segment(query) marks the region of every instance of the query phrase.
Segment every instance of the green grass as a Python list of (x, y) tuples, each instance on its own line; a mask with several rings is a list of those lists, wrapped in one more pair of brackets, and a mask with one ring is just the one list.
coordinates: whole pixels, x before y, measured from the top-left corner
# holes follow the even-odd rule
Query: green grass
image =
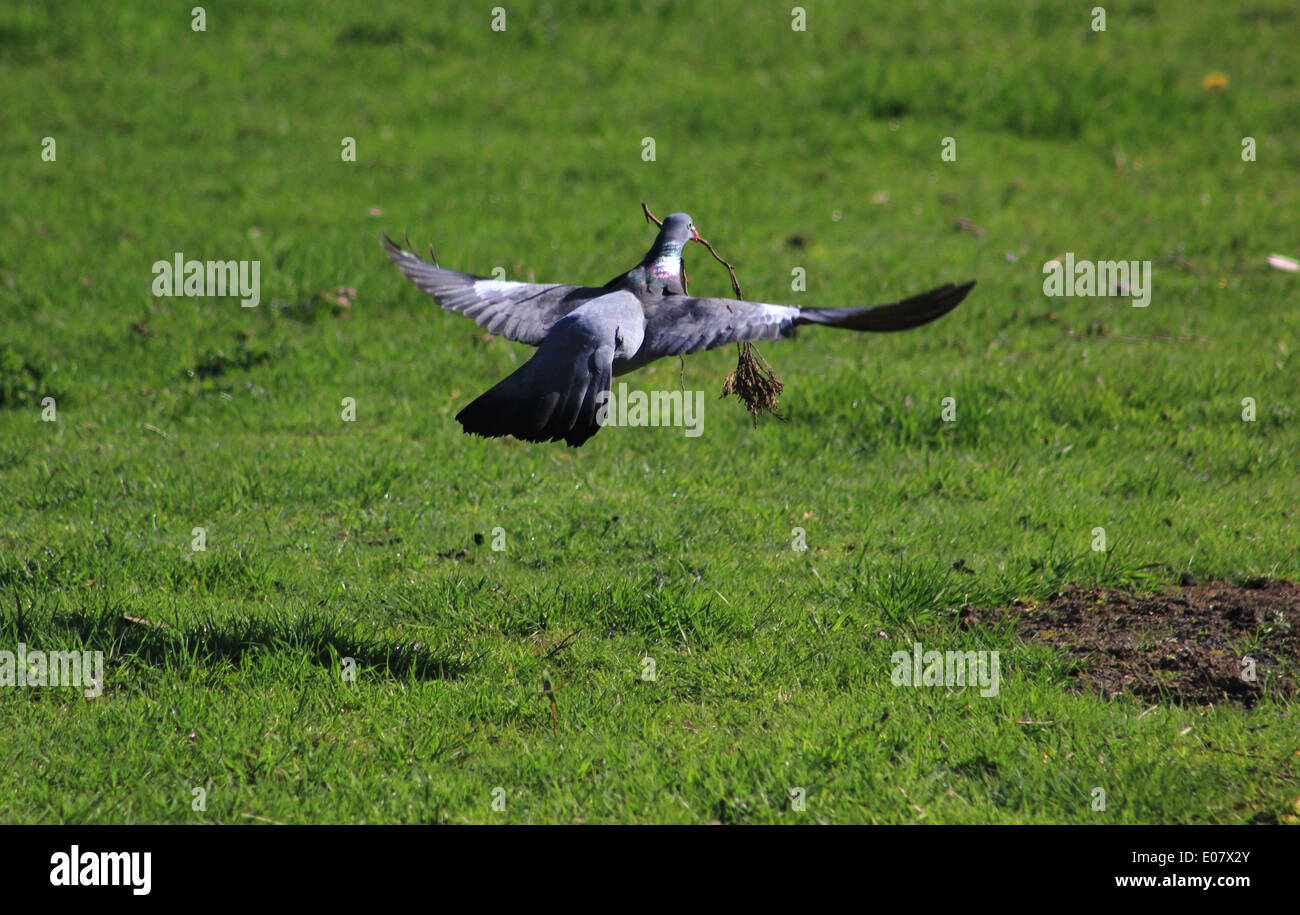
[[(963, 632), (954, 618), (961, 605), (1040, 599), (1070, 583), (1156, 588), (1188, 570), (1198, 577), (1298, 576), (1297, 278), (1264, 262), (1297, 250), (1300, 14), (1286, 1), (1108, 4), (1107, 32), (1093, 33), (1086, 5), (1042, 2), (808, 5), (808, 32), (792, 32), (788, 7), (719, 2), (509, 4), (506, 32), (490, 31), (490, 5), (250, 3), (208, 7), (207, 33), (191, 32), (188, 7), (16, 2), (0, 11), (0, 157), (0, 647), (103, 650), (108, 683), (95, 700), (68, 689), (0, 689), (0, 822), (1249, 822), (1287, 816), (1300, 793), (1300, 714), (1294, 704), (1201, 708), (1101, 699), (1075, 689), (1064, 657), (1003, 632)], [(653, 237), (638, 212), (643, 198), (659, 215), (683, 209), (738, 270), (748, 298), (813, 305), (869, 304), (975, 276), (980, 286), (952, 316), (908, 334), (865, 337), (822, 330), (760, 348), (785, 383), (786, 422), (751, 423), (739, 403), (714, 401), (735, 350), (665, 361), (625, 380), (640, 387), (709, 392), (702, 437), (667, 429), (607, 429), (580, 450), (469, 438), (451, 417), (529, 354), (435, 307), (385, 260), (381, 232), (436, 244), (445, 267), (596, 284), (634, 264)], [(1068, 249), (1080, 258), (1152, 260), (1153, 302), (1043, 297), (1041, 264)], [(889, 655), (912, 644), (1002, 652), (1001, 692), (891, 687)], [(151, 296), (151, 264), (174, 256), (261, 260), (262, 303)], [(692, 292), (727, 295), (726, 271), (692, 253)], [(353, 306), (334, 310), (320, 296), (355, 286)], [(542, 676), (558, 686), (556, 737)], [(1259, 161), (1242, 162), (1241, 137), (1256, 137)], [(790, 292), (791, 268), (806, 268), (807, 293)], [(357, 139), (358, 162), (340, 160), (342, 138)], [(39, 420), (44, 396), (56, 398), (57, 422)], [(1229, 74), (1224, 90), (1201, 87), (1209, 71)], [(957, 423), (939, 418), (942, 398), (956, 398)], [(1257, 422), (1241, 421), (1242, 398), (1256, 399)], [(340, 420), (344, 397), (356, 398), (357, 422)], [(806, 788), (807, 810), (792, 810), (790, 788)], [(656, 138), (657, 161), (642, 161), (642, 137)], [(939, 158), (946, 136), (957, 140), (957, 162)], [(1107, 790), (1107, 810), (1090, 809), (1092, 788)], [(1100, 525), (1110, 551), (1089, 549)]]

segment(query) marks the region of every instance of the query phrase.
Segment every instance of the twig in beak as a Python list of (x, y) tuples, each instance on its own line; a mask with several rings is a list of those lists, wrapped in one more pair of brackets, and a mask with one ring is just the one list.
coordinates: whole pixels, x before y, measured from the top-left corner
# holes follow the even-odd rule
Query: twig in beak
[[(723, 399), (734, 393), (744, 402), (756, 426), (761, 412), (769, 412), (781, 421), (788, 421), (788, 417), (782, 416), (777, 412), (778, 400), (784, 387), (765, 359), (750, 342), (738, 343), (738, 363), (736, 369), (724, 379), (722, 394)], [(743, 299), (743, 294), (733, 266), (719, 255), (710, 243), (693, 230), (694, 240), (705, 246), (713, 257), (727, 268), (736, 298)], [(647, 221), (662, 227), (662, 221), (653, 216), (646, 203), (642, 201), (643, 212)], [(686, 273), (683, 260), (682, 274), (683, 291), (688, 293)]]

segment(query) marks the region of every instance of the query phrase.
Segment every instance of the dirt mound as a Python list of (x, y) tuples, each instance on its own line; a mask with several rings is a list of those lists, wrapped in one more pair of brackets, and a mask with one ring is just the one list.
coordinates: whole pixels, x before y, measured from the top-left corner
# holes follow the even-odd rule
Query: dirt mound
[(1051, 644), (1078, 661), (1077, 677), (1106, 696), (1125, 693), (1154, 700), (1201, 704), (1231, 700), (1252, 707), (1262, 695), (1294, 696), (1300, 679), (1300, 587), (1292, 582), (1259, 578), (1236, 584), (1218, 581), (1176, 588), (1162, 593), (1139, 594), (1107, 589), (1071, 589), (1042, 603), (989, 609), (966, 606), (960, 613), (962, 627), (1011, 625), (1019, 638)]

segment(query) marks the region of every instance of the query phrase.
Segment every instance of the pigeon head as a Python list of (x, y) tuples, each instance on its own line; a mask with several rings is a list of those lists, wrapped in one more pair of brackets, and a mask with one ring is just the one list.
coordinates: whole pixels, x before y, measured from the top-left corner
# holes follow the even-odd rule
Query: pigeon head
[(689, 241), (699, 241), (699, 235), (694, 226), (691, 217), (684, 213), (675, 213), (665, 217), (656, 240), (656, 247), (673, 247), (680, 251)]
[(700, 239), (689, 215), (682, 213), (676, 213), (664, 218), (658, 234), (641, 265), (649, 268), (650, 275), (662, 279), (679, 279), (681, 274), (681, 260), (682, 250), (687, 243)]
[(684, 291), (682, 260), (682, 250), (688, 242), (701, 240), (688, 214), (676, 213), (664, 218), (654, 242), (638, 269), (645, 270), (645, 281), (659, 289), (668, 289), (679, 293)]

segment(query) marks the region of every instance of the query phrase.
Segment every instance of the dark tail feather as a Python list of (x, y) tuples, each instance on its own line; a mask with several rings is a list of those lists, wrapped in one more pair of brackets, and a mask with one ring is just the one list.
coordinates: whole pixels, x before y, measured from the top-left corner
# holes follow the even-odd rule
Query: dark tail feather
[[(612, 370), (588, 385), (568, 443), (573, 446), (579, 446), (599, 431), (598, 417), (602, 406), (607, 406), (609, 402), (609, 394), (612, 381)], [(597, 400), (603, 391), (605, 396), (603, 405)]]
[(909, 329), (929, 323), (954, 309), (977, 283), (973, 280), (960, 285), (950, 283), (897, 303), (870, 307), (827, 309), (803, 309), (796, 320), (798, 324), (809, 323), (861, 331), (885, 332)]
[(596, 420), (598, 392), (609, 389), (612, 372), (597, 365), (594, 358), (586, 365), (567, 371), (559, 380), (538, 370), (535, 356), (516, 371), (462, 409), (456, 417), (466, 432), (486, 437), (512, 436), (526, 441), (539, 442), (564, 440), (572, 447), (581, 446), (600, 429)]

